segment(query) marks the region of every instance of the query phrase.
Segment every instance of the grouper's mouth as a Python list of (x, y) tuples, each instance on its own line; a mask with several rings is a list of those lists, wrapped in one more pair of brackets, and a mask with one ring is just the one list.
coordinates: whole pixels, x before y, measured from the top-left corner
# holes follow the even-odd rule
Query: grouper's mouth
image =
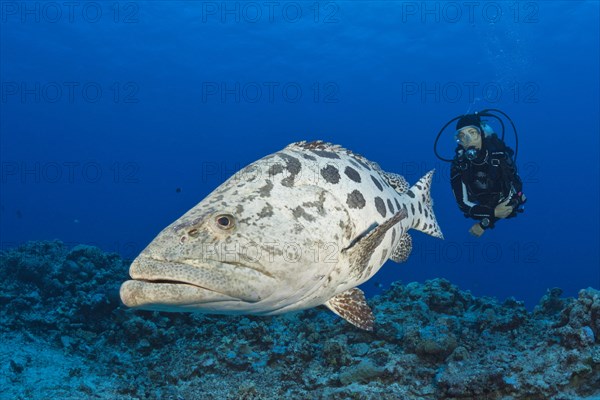
[(219, 262), (210, 260), (199, 262), (195, 260), (187, 260), (175, 262), (140, 256), (134, 260), (130, 267), (129, 273), (132, 279), (123, 283), (120, 290), (120, 298), (126, 306), (159, 310), (176, 310), (180, 308), (187, 308), (210, 303), (227, 302), (239, 302), (256, 303), (267, 297), (273, 292), (275, 279), (256, 270), (238, 263)]

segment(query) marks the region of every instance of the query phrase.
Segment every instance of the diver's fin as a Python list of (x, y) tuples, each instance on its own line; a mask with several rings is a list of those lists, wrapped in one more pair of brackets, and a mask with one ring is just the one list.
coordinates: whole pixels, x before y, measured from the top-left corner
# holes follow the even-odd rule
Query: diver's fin
[(372, 332), (374, 323), (374, 317), (370, 308), (367, 303), (363, 291), (357, 288), (352, 288), (341, 293), (328, 300), (324, 305), (336, 314), (357, 327)]
[(411, 252), (412, 248), (412, 238), (408, 233), (404, 233), (400, 238), (398, 243), (394, 248), (390, 257), (394, 262), (399, 263), (405, 262), (408, 258)]
[(438, 238), (443, 239), (443, 235), (435, 217), (432, 206), (433, 206), (432, 200), (430, 194), (432, 178), (435, 170), (431, 170), (406, 192), (406, 195), (416, 200), (413, 222), (411, 227)]

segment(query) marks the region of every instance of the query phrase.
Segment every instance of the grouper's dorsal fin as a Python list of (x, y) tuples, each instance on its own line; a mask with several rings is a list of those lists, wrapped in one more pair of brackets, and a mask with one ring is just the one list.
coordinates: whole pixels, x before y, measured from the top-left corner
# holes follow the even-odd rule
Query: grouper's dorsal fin
[(330, 310), (347, 321), (361, 329), (372, 331), (374, 323), (374, 317), (370, 308), (367, 303), (363, 291), (357, 288), (352, 288), (341, 293), (328, 300), (325, 304)]
[(401, 194), (405, 193), (409, 190), (410, 186), (405, 178), (401, 175), (394, 173), (386, 172), (382, 172), (382, 175), (388, 184), (393, 188), (399, 193)]

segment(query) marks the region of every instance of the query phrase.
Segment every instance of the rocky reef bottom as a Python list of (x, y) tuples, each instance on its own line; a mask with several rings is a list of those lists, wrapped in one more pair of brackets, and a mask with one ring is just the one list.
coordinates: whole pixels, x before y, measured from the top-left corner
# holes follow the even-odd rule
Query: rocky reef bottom
[(235, 317), (132, 311), (119, 304), (118, 287), (127, 276), (127, 263), (114, 254), (106, 254), (96, 248), (83, 245), (68, 249), (60, 242), (31, 242), (18, 248), (0, 252), (0, 398), (5, 399), (247, 399), (276, 398), (385, 399), (555, 399), (600, 398), (600, 291), (591, 288), (580, 290), (578, 298), (562, 298), (560, 289), (549, 290), (532, 313), (527, 311), (521, 302), (511, 299), (501, 302), (491, 298), (477, 298), (442, 279), (408, 284), (395, 283), (383, 295), (368, 299), (377, 320), (374, 332), (361, 331), (322, 308), (276, 317)]

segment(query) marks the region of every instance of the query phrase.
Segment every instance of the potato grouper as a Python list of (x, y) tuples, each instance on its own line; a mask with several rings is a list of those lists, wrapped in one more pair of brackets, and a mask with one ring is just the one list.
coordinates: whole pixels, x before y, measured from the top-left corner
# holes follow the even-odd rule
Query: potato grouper
[(384, 171), (375, 163), (342, 147), (320, 141), (292, 143), (282, 150), (258, 160), (235, 174), (194, 207), (162, 231), (131, 264), (129, 272), (132, 279), (121, 284), (120, 295), (123, 303), (130, 307), (163, 311), (185, 311), (224, 314), (273, 315), (323, 305), (360, 329), (373, 330), (374, 318), (363, 293), (357, 286), (370, 279), (389, 258), (398, 263), (406, 260), (413, 246), (408, 229), (416, 229), (438, 238), (443, 238), (432, 208), (430, 193), (433, 169), (411, 187), (402, 176)]

